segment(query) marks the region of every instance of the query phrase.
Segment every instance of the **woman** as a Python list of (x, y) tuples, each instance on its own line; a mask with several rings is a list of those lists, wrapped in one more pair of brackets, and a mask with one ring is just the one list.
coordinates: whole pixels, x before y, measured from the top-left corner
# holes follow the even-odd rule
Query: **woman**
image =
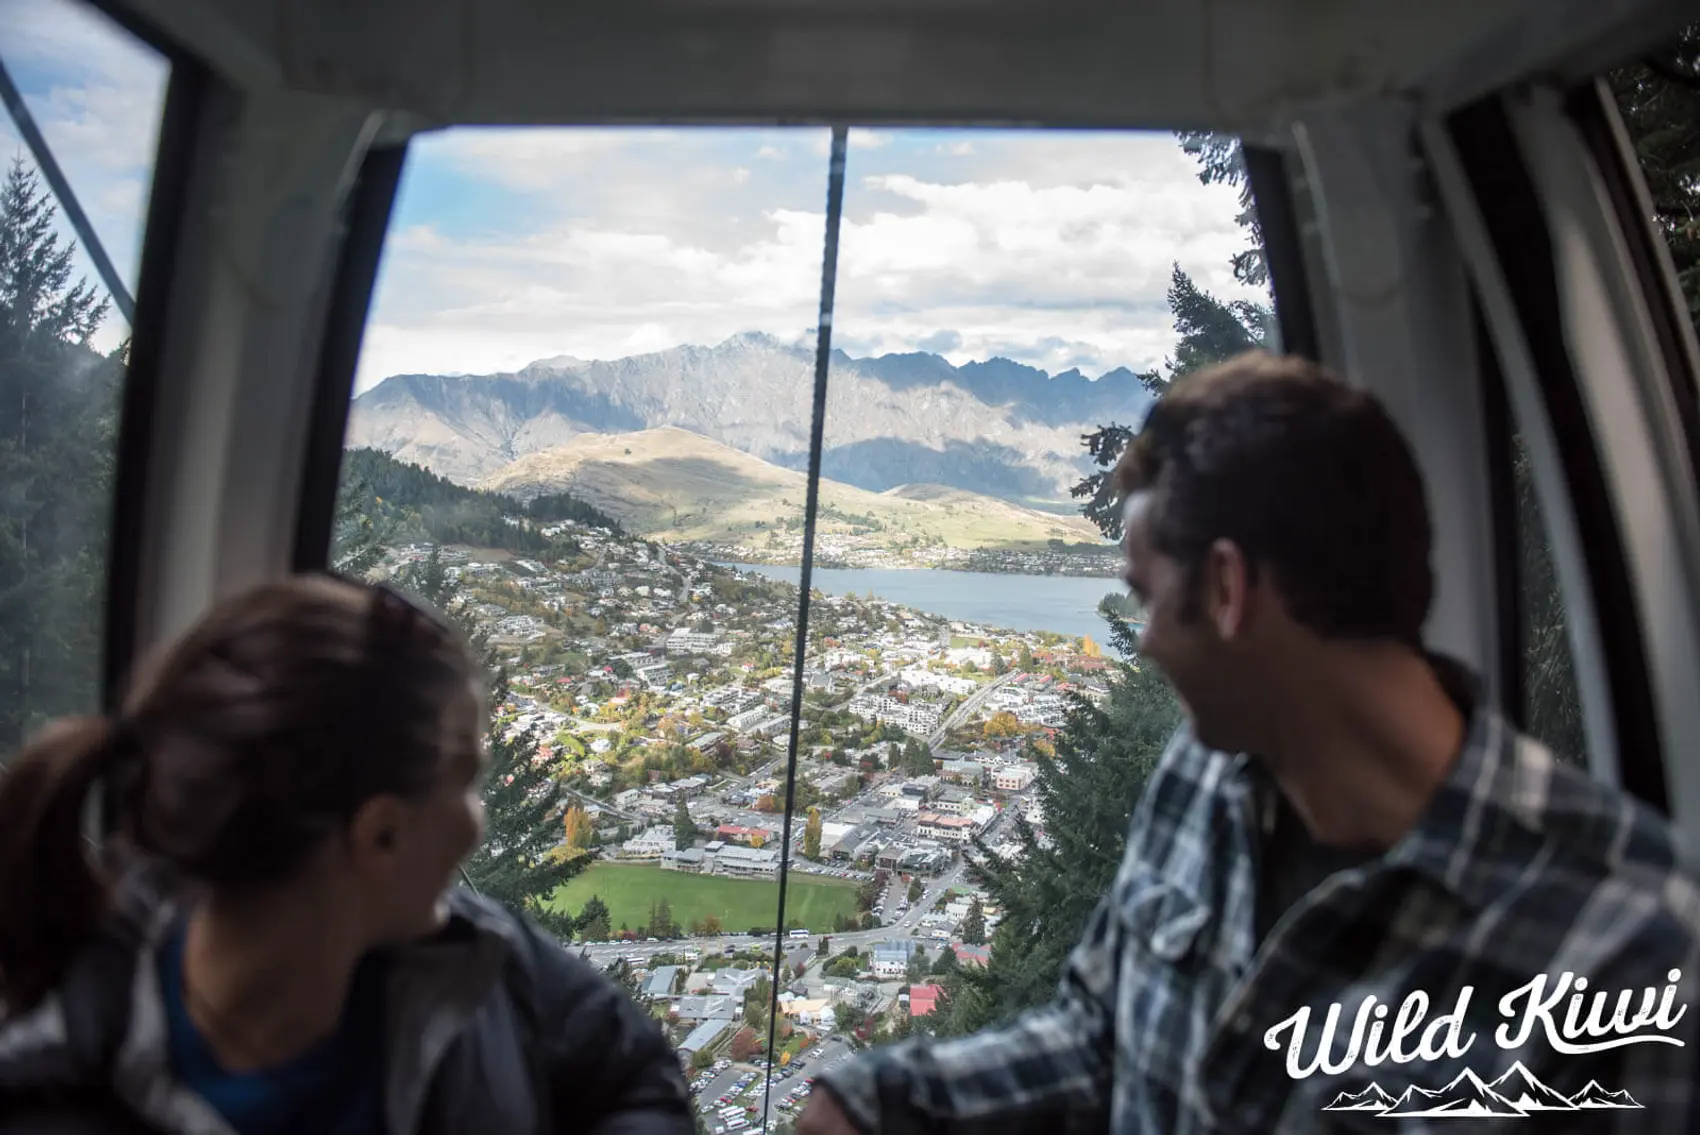
[[(0, 1129), (19, 1131), (370, 1135), (584, 1131), (605, 1135), (688, 1135), (694, 1123), (678, 1060), (651, 1019), (611, 983), (523, 920), (451, 884), (458, 864), (482, 839), (483, 695), (470, 651), (449, 627), (390, 591), (316, 576), (265, 585), (222, 603), (147, 671), (116, 717), (60, 723), (32, 741), (0, 780)], [(85, 805), (97, 794), (110, 812), (124, 869), (96, 864), (84, 831)]]

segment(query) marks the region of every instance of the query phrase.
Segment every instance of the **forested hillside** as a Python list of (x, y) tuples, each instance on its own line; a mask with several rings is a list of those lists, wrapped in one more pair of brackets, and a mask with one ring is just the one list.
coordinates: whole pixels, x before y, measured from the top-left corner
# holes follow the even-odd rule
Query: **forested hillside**
[[(345, 516), (354, 512), (384, 530), (385, 543), (393, 544), (427, 540), (442, 544), (457, 544), (527, 553), (546, 553), (559, 542), (537, 530), (543, 525), (566, 520), (620, 531), (617, 520), (564, 492), (538, 497), (523, 505), (502, 494), (473, 490), (449, 481), (420, 466), (398, 461), (377, 449), (361, 448), (345, 452), (340, 505)], [(507, 517), (524, 517), (537, 523), (533, 525), (510, 524)]]

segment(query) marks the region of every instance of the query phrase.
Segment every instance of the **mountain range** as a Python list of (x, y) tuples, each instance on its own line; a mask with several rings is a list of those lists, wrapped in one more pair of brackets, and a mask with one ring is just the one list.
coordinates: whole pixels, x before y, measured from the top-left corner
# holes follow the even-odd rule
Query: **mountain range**
[[(347, 444), (374, 447), (463, 484), (479, 483), (519, 459), (588, 435), (630, 433), (675, 426), (786, 469), (807, 468), (814, 361), (813, 346), (788, 344), (766, 334), (744, 332), (712, 347), (686, 346), (614, 360), (543, 359), (513, 373), (453, 376), (418, 374), (392, 375), (354, 399)], [(822, 476), (876, 494), (914, 483), (937, 485), (1069, 513), (1068, 491), (1091, 467), (1080, 438), (1105, 422), (1137, 424), (1152, 399), (1140, 376), (1122, 367), (1091, 380), (1076, 369), (1054, 374), (1002, 358), (956, 366), (936, 354), (912, 353), (860, 359), (835, 351), (830, 365)]]

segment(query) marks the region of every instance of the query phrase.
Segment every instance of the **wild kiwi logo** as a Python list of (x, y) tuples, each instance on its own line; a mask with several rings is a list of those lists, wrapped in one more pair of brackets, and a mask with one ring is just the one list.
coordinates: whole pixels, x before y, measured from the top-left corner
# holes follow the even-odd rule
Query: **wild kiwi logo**
[[(1429, 1018), (1430, 998), (1423, 991), (1412, 991), (1397, 1008), (1372, 996), (1364, 998), (1352, 1020), (1349, 1040), (1339, 1045), (1344, 1005), (1331, 1004), (1314, 1042), (1310, 1008), (1306, 1006), (1267, 1031), (1264, 1044), (1271, 1052), (1286, 1048), (1286, 1071), (1296, 1081), (1320, 1072), (1332, 1077), (1347, 1075), (1355, 1069), (1464, 1058), (1476, 1046), (1477, 1034), (1464, 1028), (1474, 988), (1465, 985), (1451, 1011)], [(1590, 990), (1587, 978), (1564, 972), (1555, 980), (1543, 973), (1498, 1002), (1501, 1023), (1492, 1033), (1501, 1052), (1517, 1051), (1541, 1033), (1555, 1054), (1585, 1055), (1636, 1044), (1685, 1045), (1670, 1033), (1688, 1010), (1675, 1002), (1681, 971), (1672, 969), (1666, 986), (1617, 991)], [(1359, 1090), (1341, 1092), (1322, 1110), (1368, 1112), (1394, 1119), (1410, 1116), (1443, 1118), (1520, 1117), (1538, 1112), (1644, 1108), (1625, 1090), (1612, 1090), (1593, 1080), (1570, 1096), (1548, 1087), (1518, 1059), (1494, 1079), (1485, 1081), (1468, 1067), (1436, 1091), (1409, 1085), (1395, 1097), (1371, 1081)]]

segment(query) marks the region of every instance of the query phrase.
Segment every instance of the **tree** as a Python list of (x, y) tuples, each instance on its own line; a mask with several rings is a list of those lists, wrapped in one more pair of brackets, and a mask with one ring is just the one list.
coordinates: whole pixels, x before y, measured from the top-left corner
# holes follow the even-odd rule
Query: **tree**
[[(527, 914), (547, 929), (564, 937), (571, 932), (572, 923), (548, 904), (556, 890), (594, 861), (594, 852), (557, 852), (558, 833), (565, 831), (552, 769), (538, 756), (543, 740), (538, 730), (517, 730), (509, 720), (492, 713), (487, 736), (489, 759), (483, 795), (486, 817), (486, 838), (464, 864), (467, 875), (480, 892)], [(461, 582), (450, 574), (435, 546), (423, 562), (408, 565), (398, 576), (397, 582), (455, 622), (484, 659), (490, 678), (489, 705), (500, 706), (508, 701), (507, 672), (470, 611)]]
[(1057, 732), (1053, 757), (1035, 753), (1035, 792), (1047, 821), (1044, 842), (1022, 816), (1015, 816), (1015, 838), (1021, 850), (1014, 862), (1001, 859), (979, 838), (975, 842), (976, 857), (968, 872), (1004, 914), (990, 938), (990, 957), (985, 969), (963, 968), (948, 1028), (971, 1031), (1052, 999), (1062, 964), (1090, 913), (1113, 879), (1125, 846), (1129, 814), (1183, 716), (1179, 703), (1154, 666), (1136, 664), (1136, 642), (1127, 624), (1112, 620), (1109, 634), (1122, 658), (1112, 664), (1108, 698), (1102, 708), (1071, 692), (1064, 726)]
[(865, 1018), (864, 1012), (856, 1005), (846, 1002), (841, 1002), (833, 1006), (834, 1031), (844, 1034), (850, 1034), (860, 1027)]
[(961, 925), (960, 934), (962, 941), (970, 945), (982, 945), (985, 940), (985, 923), (984, 912), (981, 900), (976, 896), (971, 902), (969, 909)]
[(818, 860), (821, 854), (822, 822), (821, 814), (818, 808), (811, 807), (808, 812), (808, 816), (803, 839), (803, 854), (807, 859)]
[(700, 835), (700, 829), (691, 816), (685, 799), (681, 797), (677, 806), (674, 819), (674, 829), (676, 842), (679, 847), (690, 847)]
[(911, 738), (905, 743), (903, 759), (903, 770), (911, 776), (923, 776), (932, 775), (936, 769), (931, 749), (921, 739)]
[(659, 938), (671, 938), (677, 936), (677, 927), (674, 923), (670, 904), (664, 896), (652, 903), (649, 924), (649, 935)]
[(709, 914), (702, 919), (701, 930), (703, 936), (712, 937), (720, 935), (723, 931), (722, 919), (717, 915)]
[(982, 730), (985, 737), (990, 738), (1017, 736), (1021, 731), (1021, 723), (1011, 711), (1001, 710), (992, 714), (983, 725)]
[(830, 936), (823, 935), (820, 939), (817, 945), (816, 956), (821, 957), (827, 957), (830, 951)]
[(1081, 652), (1083, 656), (1090, 658), (1097, 658), (1102, 657), (1102, 650), (1097, 643), (1093, 640), (1091, 636), (1083, 636), (1081, 642)]
[(734, 1036), (729, 1044), (729, 1054), (734, 1061), (739, 1062), (747, 1061), (760, 1048), (754, 1028), (746, 1027), (739, 1030)]
[[(1168, 386), (1192, 373), (1267, 344), (1271, 318), (1270, 308), (1244, 301), (1223, 302), (1198, 287), (1176, 263), (1173, 268), (1168, 300), (1178, 338), (1175, 358), (1168, 363), (1168, 375), (1151, 372), (1139, 377), (1149, 392), (1160, 395)], [(1135, 430), (1113, 421), (1085, 436), (1083, 444), (1097, 469), (1072, 487), (1071, 496), (1085, 501), (1082, 512), (1111, 540), (1121, 539), (1120, 501), (1110, 475)]]
[(45, 721), (67, 714), (92, 711), (99, 701), (107, 559), (118, 411), (127, 346), (104, 358), (87, 346), (107, 314), (108, 302), (86, 279), (72, 279), (75, 244), (61, 241), (56, 231), (57, 209), (25, 162), (15, 158), (0, 193), (0, 752), (10, 752)]
[(575, 804), (566, 809), (563, 818), (564, 842), (567, 847), (576, 850), (587, 850), (590, 846), (594, 831), (592, 823), (582, 807)]
[(1244, 284), (1263, 286), (1268, 283), (1267, 262), (1263, 246), (1261, 226), (1244, 159), (1242, 143), (1237, 135), (1202, 131), (1186, 131), (1179, 134), (1182, 148), (1200, 163), (1199, 180), (1205, 184), (1223, 183), (1239, 188), (1240, 212), (1236, 218), (1237, 223), (1249, 232), (1251, 247), (1235, 255), (1231, 262), (1235, 279)]
[(574, 930), (580, 941), (606, 941), (612, 936), (611, 925), (611, 914), (605, 902), (597, 895), (593, 895), (586, 902), (574, 922)]

